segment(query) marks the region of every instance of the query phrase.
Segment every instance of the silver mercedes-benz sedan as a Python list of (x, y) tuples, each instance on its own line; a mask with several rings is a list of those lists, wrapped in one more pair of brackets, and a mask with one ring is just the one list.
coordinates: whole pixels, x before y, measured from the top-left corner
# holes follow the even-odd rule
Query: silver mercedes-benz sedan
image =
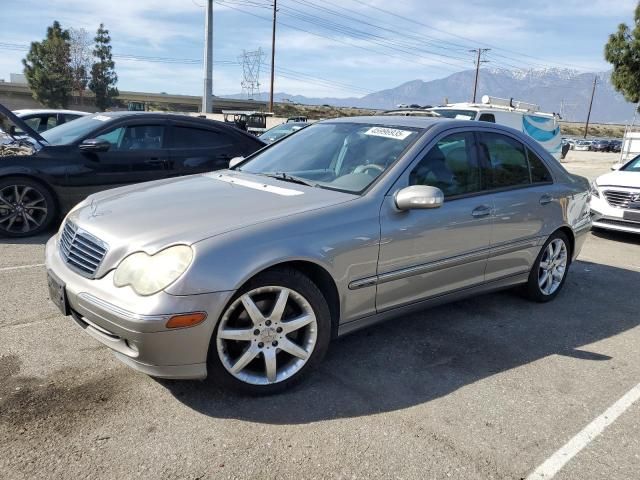
[(253, 393), (272, 393), (294, 384), (321, 361), (332, 338), (409, 311), (487, 291), (517, 286), (533, 301), (544, 302), (557, 296), (590, 228), (588, 180), (570, 174), (536, 142), (518, 131), (488, 123), (422, 117), (370, 117), (335, 119), (316, 123), (239, 161), (227, 170), (124, 187), (93, 195), (70, 211), (59, 231), (47, 244), (46, 260), (51, 298), (61, 311), (130, 366), (157, 378), (211, 379)]

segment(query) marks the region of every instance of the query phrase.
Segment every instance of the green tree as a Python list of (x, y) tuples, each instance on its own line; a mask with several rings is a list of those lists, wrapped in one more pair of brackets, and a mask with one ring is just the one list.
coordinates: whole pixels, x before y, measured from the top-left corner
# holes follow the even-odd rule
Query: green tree
[(93, 91), (96, 97), (96, 105), (101, 110), (105, 110), (114, 103), (114, 98), (118, 96), (119, 92), (115, 86), (118, 79), (115, 69), (115, 64), (112, 58), (112, 48), (110, 44), (111, 38), (107, 29), (105, 29), (103, 24), (100, 24), (95, 37), (95, 46), (93, 53), (96, 60), (91, 69), (91, 79), (89, 83), (90, 90)]
[(620, 24), (616, 33), (610, 35), (608, 42), (605, 47), (605, 57), (607, 61), (613, 65), (611, 80), (612, 84), (616, 90), (624, 95), (625, 99), (636, 104), (640, 101), (640, 2), (635, 10), (633, 29), (625, 24)]
[(70, 54), (69, 32), (62, 29), (59, 21), (54, 21), (53, 25), (48, 27), (46, 38), (40, 42), (32, 42), (28, 53), (22, 61), (24, 66), (24, 73), (34, 98), (45, 106), (56, 108), (63, 108), (67, 106), (71, 97), (73, 85), (71, 70), (69, 66)]

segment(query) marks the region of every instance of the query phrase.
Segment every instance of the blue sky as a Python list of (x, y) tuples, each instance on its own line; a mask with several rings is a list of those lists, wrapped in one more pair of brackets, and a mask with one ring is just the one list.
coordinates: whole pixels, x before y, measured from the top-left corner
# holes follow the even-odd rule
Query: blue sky
[[(276, 91), (311, 96), (359, 96), (416, 79), (430, 80), (473, 67), (472, 54), (466, 50), (480, 46), (493, 48), (487, 53), (488, 67), (521, 68), (563, 67), (586, 71), (603, 71), (609, 68), (602, 54), (604, 43), (620, 22), (631, 23), (636, 0), (475, 0), (469, 1), (395, 0), (278, 0), (279, 18), (276, 53)], [(20, 47), (42, 38), (53, 20), (59, 20), (64, 27), (84, 28), (93, 33), (101, 21), (111, 31), (114, 54), (139, 58), (115, 58), (120, 90), (200, 94), (202, 86), (202, 49), (204, 33), (204, 0), (119, 0), (97, 1), (76, 0), (20, 1), (0, 0), (0, 11), (4, 12), (0, 32), (0, 79), (22, 70), (20, 59), (27, 53)], [(268, 64), (271, 44), (271, 0), (217, 0), (214, 9), (214, 94), (239, 93), (243, 69), (237, 62), (243, 50), (264, 49)], [(269, 78), (266, 67), (261, 76), (262, 91), (268, 91)], [(166, 58), (175, 63), (151, 62), (139, 57)]]

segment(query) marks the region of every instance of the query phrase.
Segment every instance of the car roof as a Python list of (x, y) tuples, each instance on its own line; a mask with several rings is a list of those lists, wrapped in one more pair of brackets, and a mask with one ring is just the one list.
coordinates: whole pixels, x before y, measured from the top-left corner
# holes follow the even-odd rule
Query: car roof
[(71, 110), (57, 109), (19, 109), (12, 112), (18, 116), (21, 116), (33, 114), (68, 114), (85, 115), (89, 115), (92, 113), (88, 112)]

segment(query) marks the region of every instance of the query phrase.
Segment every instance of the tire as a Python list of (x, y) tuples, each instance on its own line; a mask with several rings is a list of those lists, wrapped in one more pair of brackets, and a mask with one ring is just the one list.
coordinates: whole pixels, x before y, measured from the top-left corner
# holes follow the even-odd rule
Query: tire
[(320, 290), (310, 279), (298, 271), (290, 268), (269, 270), (258, 275), (237, 292), (225, 309), (214, 331), (209, 348), (208, 363), (209, 379), (240, 392), (255, 395), (268, 395), (287, 390), (299, 382), (321, 362), (326, 353), (331, 337), (332, 322), (327, 302)]
[[(567, 235), (559, 231), (551, 235), (542, 248), (532, 267), (527, 283), (524, 287), (524, 293), (531, 300), (542, 303), (553, 300), (560, 292), (566, 280), (571, 262), (571, 248)], [(544, 265), (551, 265), (548, 269), (544, 269)], [(561, 278), (557, 275), (561, 273)], [(557, 253), (556, 257), (553, 253)]]
[(46, 230), (57, 216), (58, 211), (54, 197), (47, 188), (37, 181), (22, 177), (7, 177), (0, 180), (0, 236), (19, 238), (33, 236)]

